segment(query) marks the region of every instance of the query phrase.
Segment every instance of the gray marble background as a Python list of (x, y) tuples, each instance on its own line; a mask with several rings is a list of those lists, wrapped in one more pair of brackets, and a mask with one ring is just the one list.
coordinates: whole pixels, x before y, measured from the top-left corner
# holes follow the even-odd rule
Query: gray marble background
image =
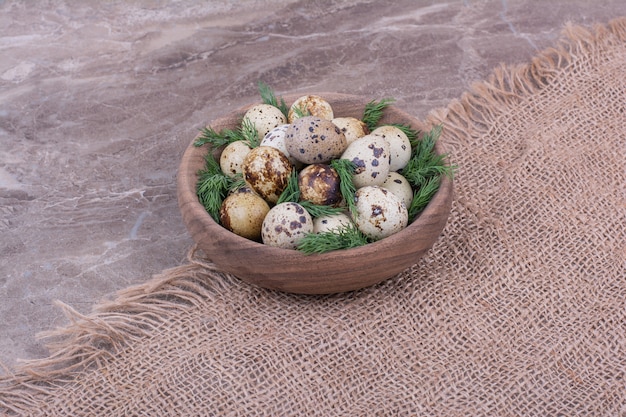
[(35, 334), (68, 323), (54, 301), (59, 300), (86, 314), (93, 304), (126, 287), (147, 281), (151, 275), (184, 262), (191, 240), (182, 223), (177, 207), (175, 178), (181, 154), (201, 126), (235, 108), (258, 100), (257, 81), (262, 79), (278, 93), (330, 91), (363, 95), (373, 99), (394, 97), (400, 107), (422, 119), (432, 109), (444, 106), (501, 63), (525, 63), (539, 51), (554, 44), (565, 22), (589, 25), (626, 14), (625, 0), (491, 0), (439, 1), (411, 0), (387, 1), (282, 0), (70, 1), (0, 1), (0, 300), (0, 362), (12, 368), (18, 359), (46, 357), (47, 350)]

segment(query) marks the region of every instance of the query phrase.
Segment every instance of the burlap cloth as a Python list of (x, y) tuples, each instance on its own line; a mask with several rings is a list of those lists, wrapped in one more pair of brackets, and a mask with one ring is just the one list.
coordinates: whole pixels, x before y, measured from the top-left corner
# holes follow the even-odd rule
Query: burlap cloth
[(170, 270), (142, 285), (121, 292), (115, 301), (96, 306), (93, 313), (84, 317), (65, 307), (72, 324), (50, 333), (51, 358), (28, 363), (0, 382), (0, 411), (11, 415), (124, 416), (128, 415), (319, 416), (411, 415), (506, 416), (626, 416), (626, 190), (626, 18), (590, 29), (570, 25), (556, 47), (543, 52), (525, 66), (500, 68), (460, 99), (429, 115), (429, 123), (444, 122), (444, 142), (459, 168), (455, 184), (456, 197), (448, 225), (434, 249), (413, 268), (377, 286), (350, 293), (328, 296), (297, 296), (255, 288), (214, 270), (194, 256), (187, 265)]

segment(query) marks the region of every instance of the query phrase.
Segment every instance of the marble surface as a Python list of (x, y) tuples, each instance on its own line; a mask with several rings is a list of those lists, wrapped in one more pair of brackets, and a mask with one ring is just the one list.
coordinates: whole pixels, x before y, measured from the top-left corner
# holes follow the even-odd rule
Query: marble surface
[(18, 359), (44, 358), (48, 352), (36, 334), (68, 323), (55, 299), (87, 314), (95, 302), (112, 297), (120, 289), (143, 282), (164, 269), (184, 263), (192, 242), (182, 223), (177, 206), (175, 179), (180, 155), (201, 126), (237, 107), (258, 100), (257, 81), (262, 79), (280, 95), (289, 92), (333, 91), (363, 95), (373, 99), (394, 97), (400, 107), (423, 119), (431, 109), (444, 106), (500, 64), (526, 63), (536, 52), (552, 45), (566, 22), (589, 25), (626, 14), (624, 0), (487, 0), (443, 1), (409, 0), (389, 1), (285, 0), (133, 1), (49, 1), (44, 2), (0, 1), (0, 300), (0, 362), (12, 368)]

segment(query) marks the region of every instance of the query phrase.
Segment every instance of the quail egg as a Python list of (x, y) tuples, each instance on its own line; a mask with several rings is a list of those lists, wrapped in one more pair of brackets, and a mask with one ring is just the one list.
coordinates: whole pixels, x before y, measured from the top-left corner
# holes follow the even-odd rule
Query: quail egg
[(259, 146), (251, 150), (245, 158), (242, 165), (243, 178), (249, 186), (263, 198), (270, 203), (276, 203), (280, 195), (287, 185), (293, 168), (291, 164), (285, 155), (277, 149), (269, 146)]
[(272, 246), (288, 249), (296, 249), (300, 241), (308, 234), (313, 232), (313, 221), (310, 215), (300, 204), (292, 202), (285, 202), (272, 207), (265, 217), (262, 226), (261, 234), (263, 243)]
[(237, 174), (242, 172), (242, 165), (245, 158), (252, 148), (244, 141), (234, 141), (226, 146), (223, 150), (220, 157), (220, 168), (224, 174), (230, 177), (235, 177)]
[(288, 113), (288, 122), (292, 123), (297, 119), (303, 116), (315, 116), (320, 118), (329, 120), (333, 119), (334, 115), (332, 107), (328, 101), (321, 97), (316, 95), (305, 95), (307, 96), (302, 96), (295, 100), (293, 104), (292, 104)]
[(259, 140), (262, 140), (269, 131), (276, 127), (287, 123), (287, 119), (280, 109), (269, 104), (257, 104), (246, 111), (243, 117), (253, 124), (257, 131), (257, 136)]
[(390, 152), (390, 171), (397, 171), (405, 167), (411, 157), (412, 150), (410, 141), (405, 133), (401, 129), (396, 126), (390, 125), (385, 125), (378, 127), (371, 132), (372, 135), (380, 136), (386, 139), (389, 144)]
[(343, 213), (334, 214), (317, 217), (313, 219), (314, 229), (314, 233), (332, 232), (346, 228), (353, 224), (352, 220), (347, 214)]
[(287, 150), (285, 143), (285, 137), (287, 129), (289, 126), (289, 124), (285, 124), (278, 126), (268, 132), (260, 143), (261, 146), (270, 146), (275, 148), (279, 150), (288, 158), (291, 163), (299, 168), (301, 167), (301, 163), (291, 156)]
[(387, 179), (380, 185), (384, 188), (392, 192), (402, 200), (406, 207), (410, 207), (414, 195), (412, 187), (406, 178), (397, 172), (390, 172), (387, 177)]
[(301, 200), (306, 200), (318, 205), (328, 205), (333, 206), (337, 205), (342, 201), (343, 197), (340, 190), (340, 179), (336, 170), (329, 165), (325, 164), (311, 164), (302, 169), (298, 175), (298, 184), (300, 191), (300, 196)]
[(261, 197), (250, 189), (245, 187), (227, 196), (222, 203), (220, 210), (220, 222), (222, 226), (234, 233), (245, 238), (257, 241), (261, 241), (261, 230), (263, 221), (270, 209), (269, 204)]
[(304, 164), (322, 163), (326, 163), (333, 159), (337, 158), (343, 153), (347, 146), (345, 135), (330, 120), (324, 119), (314, 116), (307, 116), (298, 119), (288, 126), (285, 136), (285, 143), (288, 153), (294, 158)]
[(355, 195), (357, 214), (353, 220), (360, 231), (372, 240), (379, 240), (398, 232), (406, 227), (408, 223), (408, 211), (401, 199), (387, 189), (377, 186), (368, 186), (358, 189)]
[(370, 134), (357, 139), (348, 146), (341, 156), (341, 159), (346, 159), (352, 161), (356, 166), (353, 177), (353, 181), (356, 188), (373, 185), (381, 185), (385, 180), (390, 171), (389, 150), (389, 144), (384, 138)]
[(366, 124), (361, 120), (354, 117), (338, 117), (331, 120), (344, 134), (346, 138), (348, 145), (355, 140), (368, 134), (369, 130)]

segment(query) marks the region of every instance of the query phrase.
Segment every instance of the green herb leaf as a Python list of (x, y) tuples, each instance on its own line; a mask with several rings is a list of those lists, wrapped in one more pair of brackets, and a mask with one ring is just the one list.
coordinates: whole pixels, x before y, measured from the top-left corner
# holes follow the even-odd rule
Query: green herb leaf
[(377, 101), (372, 100), (365, 105), (362, 120), (367, 126), (370, 131), (375, 129), (378, 125), (383, 115), (384, 109), (392, 103), (396, 101), (392, 98), (388, 98)]
[(226, 145), (234, 141), (244, 139), (241, 135), (238, 130), (225, 129), (219, 132), (215, 131), (211, 126), (201, 129), (201, 135), (194, 141), (194, 145), (198, 147), (208, 143), (214, 148)]
[(349, 212), (350, 212), (354, 218), (357, 214), (355, 198), (356, 188), (353, 181), (353, 176), (356, 169), (356, 164), (348, 159), (335, 159), (330, 162), (330, 166), (337, 172), (340, 180), (340, 191), (348, 207)]
[(306, 108), (301, 108), (303, 107), (295, 106), (297, 107), (293, 107), (293, 111), (296, 118), (300, 118), (304, 117), (309, 116), (311, 115), (310, 111)]
[(335, 207), (324, 205), (318, 205), (311, 202), (312, 201), (304, 200), (299, 202), (300, 205), (307, 210), (307, 211), (313, 218), (325, 216), (342, 213), (344, 209), (340, 207)]
[(427, 205), (439, 188), (441, 180), (444, 175), (453, 176), (456, 167), (446, 163), (447, 154), (437, 154), (434, 150), (435, 145), (441, 134), (443, 126), (439, 125), (434, 127), (417, 142), (412, 150), (412, 156), (406, 166), (402, 169), (401, 173), (413, 187), (415, 191), (413, 200), (409, 208), (409, 221), (412, 221)]
[(441, 180), (441, 176), (434, 176), (427, 179), (425, 183), (414, 192), (414, 196), (408, 209), (408, 216), (410, 220), (413, 220), (428, 204), (439, 188)]
[(284, 115), (287, 119), (288, 115), (289, 109), (284, 100), (285, 99), (280, 98), (280, 103), (274, 93), (272, 89), (266, 84), (260, 81), (258, 83), (258, 87), (263, 103), (271, 105), (278, 108)]
[(290, 176), (286, 187), (281, 194), (278, 199), (276, 204), (287, 202), (298, 202), (300, 197), (300, 192), (298, 182), (298, 173), (296, 169), (293, 169)]
[(362, 246), (369, 243), (367, 237), (353, 225), (349, 226), (335, 229), (331, 231), (319, 233), (310, 233), (304, 236), (298, 245), (298, 249), (306, 254), (312, 254), (317, 253), (319, 254), (342, 249), (347, 249)]
[(260, 139), (258, 136), (258, 132), (255, 126), (248, 118), (244, 118), (241, 123), (239, 131), (241, 137), (252, 149), (258, 147), (260, 144)]
[(198, 173), (199, 177), (196, 191), (200, 202), (215, 221), (219, 224), (219, 213), (222, 202), (229, 187), (230, 182), (228, 177), (222, 173), (218, 163), (211, 153), (208, 153), (205, 158), (205, 168)]

